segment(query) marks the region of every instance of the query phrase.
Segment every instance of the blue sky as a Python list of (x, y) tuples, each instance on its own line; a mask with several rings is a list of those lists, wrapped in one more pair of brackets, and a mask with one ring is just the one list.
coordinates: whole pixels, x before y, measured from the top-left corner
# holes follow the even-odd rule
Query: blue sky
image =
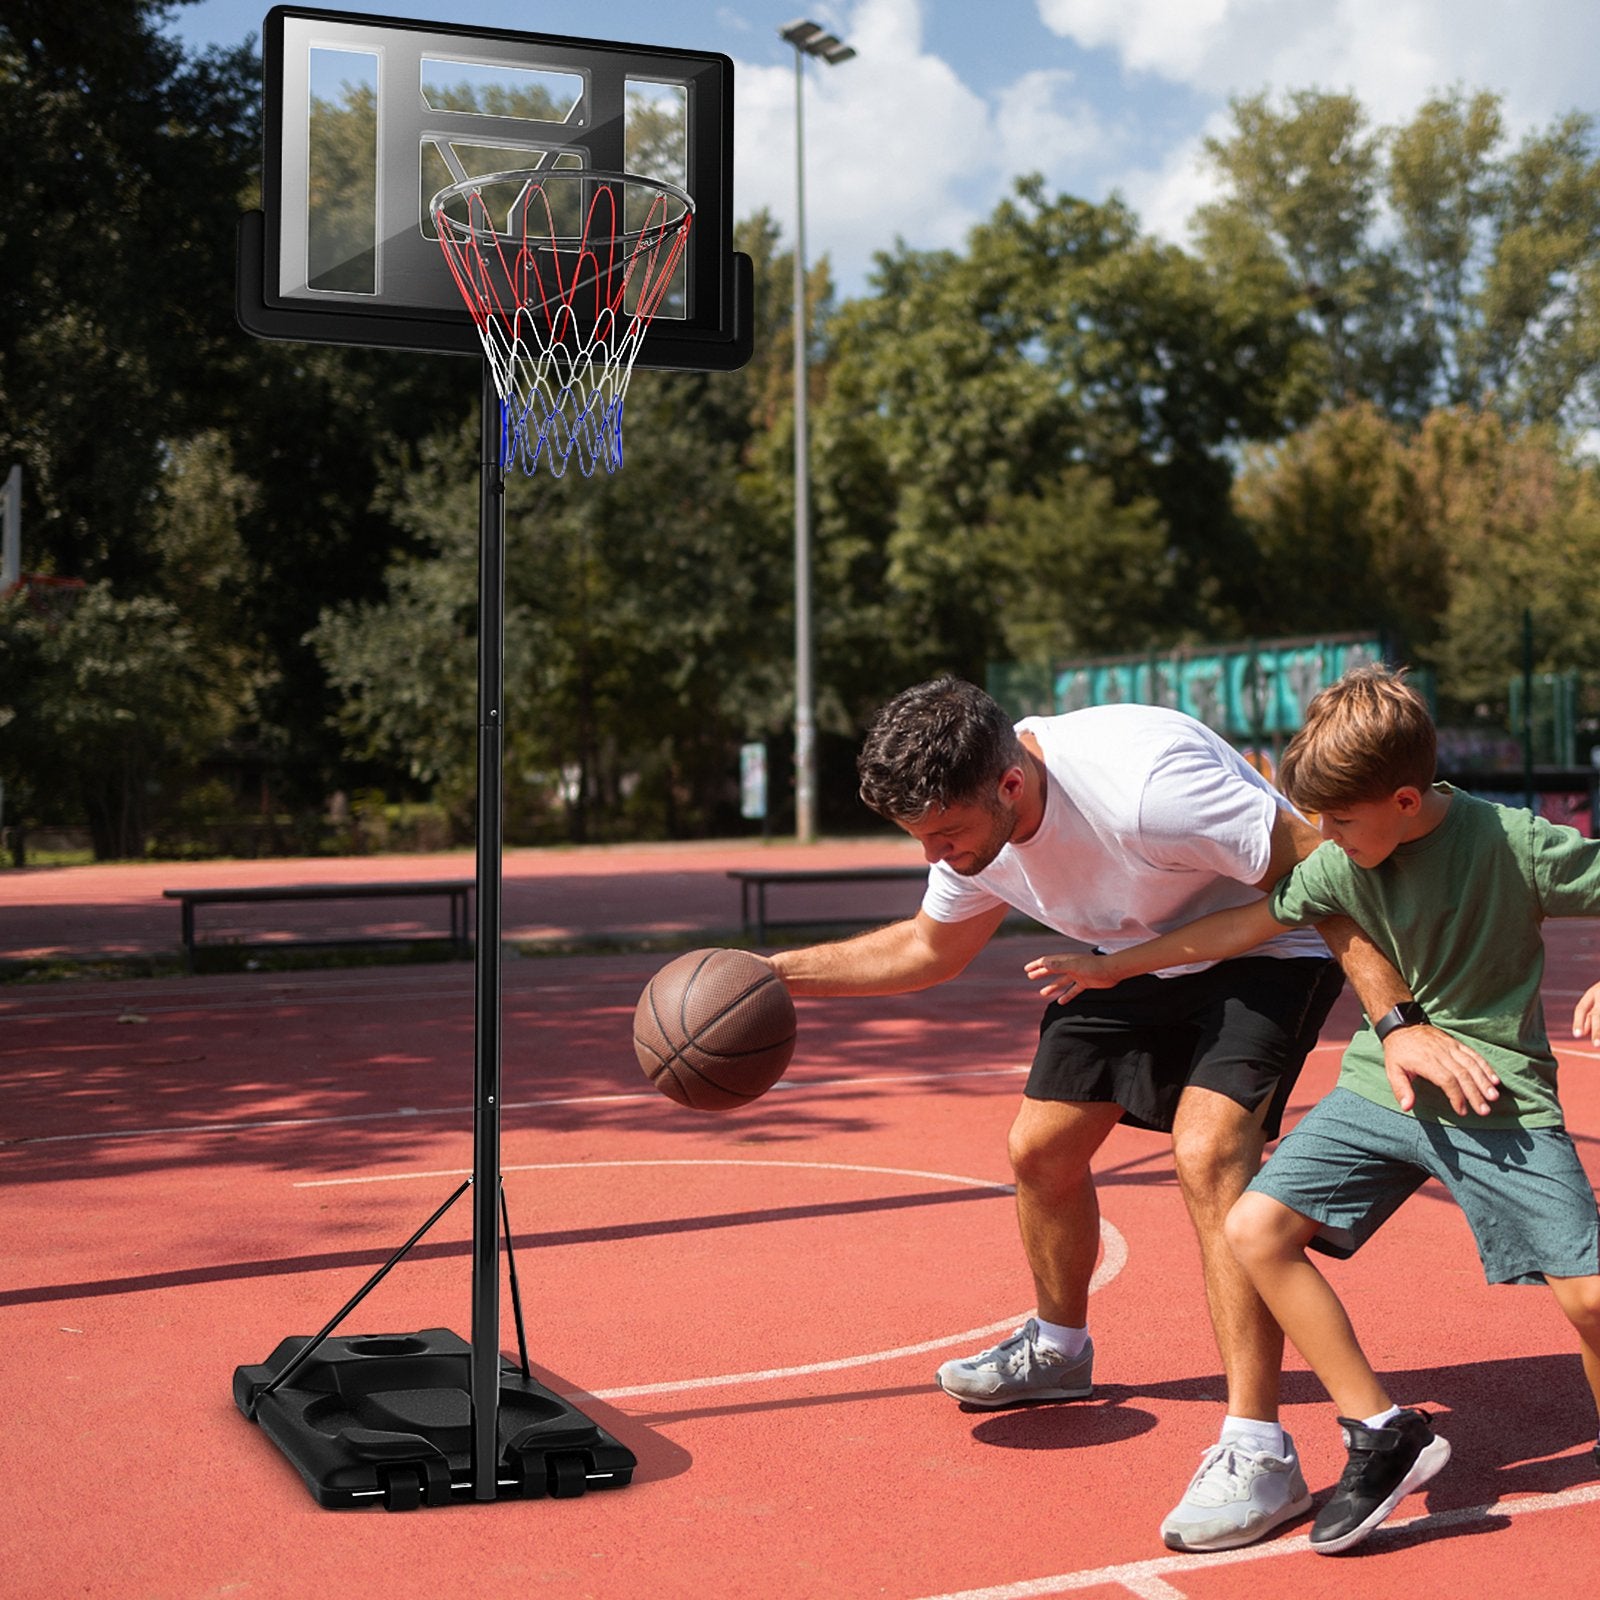
[[(1380, 124), (1406, 120), (1430, 94), (1457, 85), (1502, 93), (1512, 134), (1543, 126), (1570, 110), (1600, 114), (1600, 4), (1595, 0), (825, 0), (378, 0), (353, 11), (718, 51), (736, 62), (736, 206), (741, 215), (766, 206), (790, 238), (794, 208), (793, 53), (777, 29), (799, 16), (822, 22), (858, 48), (858, 58), (833, 68), (809, 63), (806, 90), (807, 254), (830, 256), (843, 293), (860, 292), (874, 253), (900, 238), (919, 247), (955, 246), (1022, 172), (1040, 170), (1053, 188), (1097, 199), (1119, 192), (1153, 231), (1181, 241), (1186, 220), (1211, 191), (1199, 150), (1205, 134), (1223, 130), (1230, 95), (1311, 87), (1354, 91)], [(167, 29), (193, 48), (237, 43), (260, 30), (266, 0), (201, 0), (175, 8)]]

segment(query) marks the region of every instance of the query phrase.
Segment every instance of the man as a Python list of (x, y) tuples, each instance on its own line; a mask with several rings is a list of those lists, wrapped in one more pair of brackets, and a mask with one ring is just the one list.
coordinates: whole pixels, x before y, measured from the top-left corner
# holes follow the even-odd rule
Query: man
[[(1099, 1213), (1089, 1162), (1119, 1120), (1172, 1132), (1177, 1175), (1201, 1248), (1208, 1302), (1229, 1393), (1222, 1433), (1161, 1530), (1171, 1548), (1214, 1551), (1248, 1543), (1310, 1507), (1294, 1445), (1276, 1421), (1283, 1338), (1228, 1250), (1222, 1229), (1228, 1210), (1258, 1169), (1300, 1068), (1341, 985), (1317, 933), (1295, 930), (1241, 960), (1172, 971), (1050, 1004), (1010, 1143), (1021, 1237), (1034, 1282), (1038, 1316), (994, 1348), (939, 1368), (939, 1385), (966, 1404), (985, 1407), (1089, 1395), (1094, 1351), (1087, 1332), (1087, 1292), (1098, 1249)], [(919, 841), (932, 869), (918, 915), (839, 943), (778, 952), (769, 961), (795, 995), (881, 995), (927, 988), (959, 975), (1014, 908), (1086, 945), (1118, 950), (1207, 913), (1257, 899), (1319, 842), (1317, 833), (1227, 744), (1193, 719), (1159, 707), (1105, 707), (1013, 725), (992, 698), (962, 680), (943, 678), (904, 691), (879, 712), (858, 762), (863, 800)], [(1322, 929), (1339, 952), (1370, 1015), (1410, 998), (1394, 970), (1346, 923)], [(1397, 1033), (1389, 1071), (1446, 1085), (1466, 1076), (1467, 1062), (1447, 1036), (1422, 1027)]]

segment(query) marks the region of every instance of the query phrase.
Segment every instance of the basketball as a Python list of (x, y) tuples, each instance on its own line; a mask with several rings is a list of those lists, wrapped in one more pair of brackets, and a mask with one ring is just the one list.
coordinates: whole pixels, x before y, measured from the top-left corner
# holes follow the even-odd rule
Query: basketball
[(658, 1090), (681, 1105), (704, 1111), (730, 1110), (753, 1102), (779, 1080), (792, 1058), (797, 1033), (793, 1002), (782, 980), (762, 960), (744, 951), (718, 948), (692, 951), (673, 960), (650, 980), (640, 997), (634, 1017), (634, 1045), (639, 1064)]

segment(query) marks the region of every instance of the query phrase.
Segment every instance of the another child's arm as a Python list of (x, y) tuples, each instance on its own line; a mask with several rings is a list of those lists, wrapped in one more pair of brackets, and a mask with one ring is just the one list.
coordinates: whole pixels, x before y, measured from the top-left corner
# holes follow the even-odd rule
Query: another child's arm
[(1049, 979), (1039, 991), (1042, 997), (1068, 997), (1082, 990), (1111, 987), (1129, 977), (1178, 966), (1224, 960), (1252, 948), (1286, 929), (1271, 914), (1265, 898), (1209, 915), (1176, 930), (1108, 955), (1067, 953), (1034, 958), (1025, 969), (1031, 980)]
[(1588, 1035), (1593, 1044), (1600, 1046), (1600, 983), (1596, 983), (1580, 998), (1574, 1011), (1572, 1028), (1575, 1039)]

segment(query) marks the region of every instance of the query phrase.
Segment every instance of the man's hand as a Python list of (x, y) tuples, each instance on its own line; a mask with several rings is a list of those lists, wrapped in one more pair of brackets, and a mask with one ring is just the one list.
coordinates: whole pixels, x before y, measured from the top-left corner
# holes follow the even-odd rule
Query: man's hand
[(1600, 983), (1596, 983), (1580, 998), (1574, 1011), (1572, 1029), (1574, 1038), (1589, 1037), (1591, 1043), (1600, 1046)]
[(1059, 995), (1067, 997), (1082, 990), (1108, 988), (1121, 981), (1122, 974), (1116, 970), (1116, 957), (1107, 955), (1087, 953), (1064, 953), (1034, 958), (1025, 968), (1027, 976), (1034, 980), (1049, 979), (1039, 991), (1041, 997), (1050, 998)]
[(1440, 1028), (1420, 1025), (1395, 1029), (1383, 1042), (1385, 1072), (1401, 1112), (1411, 1111), (1416, 1101), (1413, 1080), (1421, 1079), (1441, 1089), (1458, 1115), (1471, 1109), (1480, 1115), (1488, 1115), (1499, 1092), (1499, 1079), (1482, 1057)]

